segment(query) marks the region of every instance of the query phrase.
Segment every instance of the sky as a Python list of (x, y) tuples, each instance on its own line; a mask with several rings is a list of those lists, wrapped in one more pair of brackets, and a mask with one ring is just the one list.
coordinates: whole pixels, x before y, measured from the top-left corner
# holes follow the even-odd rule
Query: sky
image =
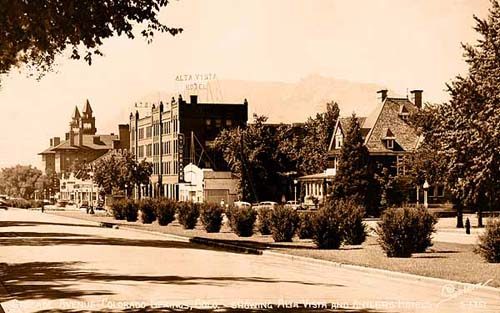
[(117, 123), (128, 123), (128, 114), (133, 104), (145, 96), (158, 91), (172, 91), (179, 87), (175, 81), (176, 75), (194, 73), (215, 73), (218, 78), (259, 81), (294, 82), (312, 74), (358, 82), (379, 84), (404, 95), (407, 88), (419, 88), (425, 90), (426, 100), (433, 102), (446, 102), (445, 84), (466, 70), (460, 42), (473, 42), (478, 38), (474, 30), (473, 14), (486, 18), (489, 0), (236, 0), (173, 0), (161, 13), (160, 18), (166, 25), (184, 28), (184, 33), (174, 37), (167, 34), (157, 34), (152, 45), (139, 36), (134, 41), (123, 37), (106, 40), (101, 50), (106, 56), (96, 57), (91, 67), (82, 61), (74, 61), (62, 56), (57, 59), (56, 70), (37, 81), (24, 71), (14, 71), (3, 77), (0, 92), (0, 167), (18, 164), (31, 164), (41, 168), (41, 157), (36, 154), (48, 147), (50, 137), (64, 136), (75, 105), (82, 106), (88, 98), (96, 115), (98, 133), (117, 132)]

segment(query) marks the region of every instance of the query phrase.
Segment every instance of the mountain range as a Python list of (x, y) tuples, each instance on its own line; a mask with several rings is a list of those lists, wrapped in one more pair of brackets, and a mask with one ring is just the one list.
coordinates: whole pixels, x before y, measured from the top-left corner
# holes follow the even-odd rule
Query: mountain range
[[(296, 82), (274, 82), (222, 79), (212, 80), (204, 84), (203, 89), (196, 91), (187, 91), (182, 84), (178, 90), (185, 90), (181, 93), (186, 99), (191, 94), (198, 94), (199, 102), (241, 103), (247, 98), (249, 105), (249, 121), (253, 114), (264, 115), (268, 117), (268, 122), (276, 123), (283, 122), (303, 122), (309, 117), (325, 110), (327, 101), (335, 101), (339, 104), (341, 116), (348, 116), (354, 112), (359, 116), (366, 116), (374, 109), (377, 102), (377, 91), (385, 87), (375, 84), (354, 82), (316, 75), (310, 75)], [(169, 99), (173, 96), (177, 97), (180, 92), (156, 92), (151, 93), (140, 100), (142, 102), (154, 102), (160, 99)]]

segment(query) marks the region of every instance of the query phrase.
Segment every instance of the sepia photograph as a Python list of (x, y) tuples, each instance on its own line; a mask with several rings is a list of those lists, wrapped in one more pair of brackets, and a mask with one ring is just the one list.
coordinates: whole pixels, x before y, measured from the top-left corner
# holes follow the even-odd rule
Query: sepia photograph
[(500, 0), (0, 0), (0, 313), (144, 313), (165, 312), (308, 313), (500, 313)]

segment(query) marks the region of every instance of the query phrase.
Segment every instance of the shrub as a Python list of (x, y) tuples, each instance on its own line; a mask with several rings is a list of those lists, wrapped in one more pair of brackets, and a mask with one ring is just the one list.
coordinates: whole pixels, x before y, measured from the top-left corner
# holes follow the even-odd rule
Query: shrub
[(317, 212), (313, 220), (313, 230), (312, 239), (319, 249), (338, 249), (343, 241), (344, 232), (342, 228), (343, 225), (339, 216), (335, 209), (335, 202), (331, 201), (327, 201)]
[(210, 233), (215, 233), (220, 231), (222, 224), (224, 209), (220, 205), (213, 203), (203, 203), (201, 206), (200, 219), (206, 231)]
[(483, 234), (479, 236), (479, 243), (474, 251), (483, 257), (487, 262), (494, 263), (500, 263), (500, 218), (496, 218), (490, 220), (487, 224), (485, 230)]
[[(426, 213), (420, 213), (417, 226), (417, 231), (418, 233), (416, 239), (415, 250), (416, 253), (421, 253), (425, 252), (427, 248), (432, 246), (432, 235), (435, 231), (435, 225), (437, 222), (437, 218), (432, 214), (428, 211), (421, 208), (418, 210)], [(419, 236), (418, 234), (423, 234)]]
[(156, 219), (155, 204), (160, 200), (158, 199), (144, 199), (138, 201), (138, 205), (139, 209), (141, 212), (141, 222), (144, 224), (149, 224), (153, 223)]
[(125, 218), (125, 207), (127, 203), (127, 200), (125, 199), (116, 199), (112, 202), (111, 207), (111, 212), (115, 220), (124, 220)]
[(39, 200), (30, 200), (30, 207), (33, 208), (41, 208), (43, 204), (43, 201)]
[(7, 205), (10, 207), (25, 209), (28, 209), (32, 207), (30, 201), (21, 198), (18, 198), (14, 199), (10, 199), (6, 201)]
[(299, 216), (299, 223), (297, 231), (297, 233), (300, 239), (309, 239), (313, 238), (313, 232), (315, 213), (311, 212), (309, 213), (300, 213)]
[(169, 224), (175, 220), (176, 204), (177, 203), (172, 200), (164, 198), (160, 198), (153, 202), (155, 214), (157, 218), (159, 225), (165, 226)]
[(198, 218), (200, 214), (199, 205), (195, 203), (191, 202), (179, 202), (177, 207), (178, 219), (179, 223), (186, 229), (194, 229), (197, 223)]
[(263, 235), (270, 235), (271, 233), (271, 216), (272, 210), (269, 208), (265, 207), (258, 209), (258, 231)]
[(271, 213), (271, 226), (272, 236), (275, 242), (290, 242), (295, 234), (299, 221), (299, 217), (297, 212), (293, 209), (288, 207), (280, 206), (276, 206)]
[(133, 222), (137, 221), (138, 215), (138, 205), (134, 200), (128, 199), (127, 199), (123, 208), (123, 214), (127, 222)]
[(435, 229), (436, 219), (428, 210), (417, 208), (404, 207), (406, 208), (391, 208), (386, 210), (382, 216), (380, 221), (376, 229), (378, 236), (378, 241), (388, 257), (409, 257), (416, 252), (423, 252), (427, 247), (431, 245), (431, 236)]
[(253, 208), (249, 207), (243, 207), (239, 208), (235, 206), (230, 206), (226, 212), (229, 222), (230, 227), (238, 236), (243, 237), (249, 237), (253, 235), (257, 212)]
[(349, 245), (358, 245), (362, 244), (365, 240), (367, 235), (366, 227), (362, 220), (364, 216), (365, 212), (364, 207), (357, 205), (353, 200), (343, 200), (336, 202), (335, 209), (341, 221), (343, 233), (343, 243)]

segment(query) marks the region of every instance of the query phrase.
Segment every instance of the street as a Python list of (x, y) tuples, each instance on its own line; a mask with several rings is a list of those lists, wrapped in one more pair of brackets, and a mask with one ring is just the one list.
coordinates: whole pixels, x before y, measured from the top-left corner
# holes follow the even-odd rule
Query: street
[(258, 308), (271, 309), (310, 305), (348, 308), (358, 312), (500, 312), (499, 293), (471, 288), (454, 290), (449, 284), (437, 281), (396, 278), (347, 269), (271, 256), (246, 255), (221, 251), (160, 235), (120, 229), (101, 228), (90, 222), (25, 210), (0, 210), (0, 247), (1, 281), (5, 288), (0, 287), (0, 298), (4, 312), (83, 312), (96, 311), (115, 312), (126, 311), (140, 312), (142, 307), (161, 306), (178, 307), (195, 306), (201, 308)]

